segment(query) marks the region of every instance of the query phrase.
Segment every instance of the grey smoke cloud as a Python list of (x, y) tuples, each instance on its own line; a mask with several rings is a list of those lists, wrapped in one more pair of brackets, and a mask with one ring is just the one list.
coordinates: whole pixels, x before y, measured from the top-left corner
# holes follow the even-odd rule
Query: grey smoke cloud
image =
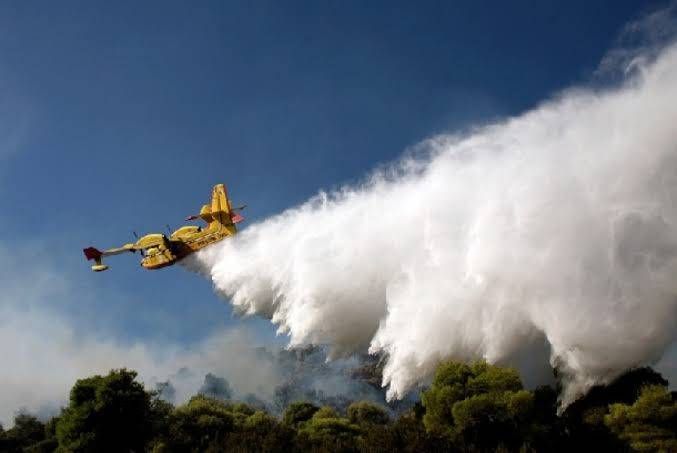
[[(77, 379), (97, 374), (106, 374), (110, 369), (125, 367), (139, 371), (139, 377), (150, 390), (169, 379), (172, 386), (171, 399), (178, 404), (184, 402), (198, 391), (204, 383), (206, 373), (212, 373), (224, 377), (239, 391), (255, 393), (263, 399), (272, 399), (274, 388), (282, 380), (274, 364), (259, 359), (254, 352), (255, 336), (246, 330), (238, 328), (214, 332), (203, 341), (195, 345), (157, 344), (142, 343), (126, 344), (111, 338), (101, 338), (79, 331), (65, 319), (53, 313), (35, 310), (24, 312), (2, 309), (0, 313), (0, 354), (3, 358), (3, 369), (0, 375), (0, 423), (9, 427), (14, 415), (20, 408), (32, 413), (53, 414), (67, 402), (68, 392)], [(183, 367), (191, 371), (177, 377), (177, 372)]]
[(67, 402), (68, 392), (77, 379), (97, 374), (106, 374), (110, 369), (126, 367), (138, 371), (140, 379), (152, 390), (160, 382), (171, 381), (175, 403), (182, 403), (197, 392), (209, 372), (225, 378), (240, 392), (261, 394), (261, 398), (271, 398), (281, 378), (276, 365), (258, 356), (255, 349), (262, 342), (255, 332), (244, 326), (218, 330), (209, 333), (200, 342), (185, 345), (151, 340), (126, 342), (111, 333), (96, 332), (81, 323), (76, 323), (63, 309), (65, 301), (76, 304), (86, 304), (88, 295), (82, 296), (82, 287), (66, 269), (56, 269), (46, 260), (35, 259), (44, 248), (40, 245), (7, 248), (0, 244), (0, 356), (2, 360), (0, 371), (0, 422), (6, 427), (11, 425), (14, 414), (21, 409), (45, 415), (54, 413)]
[(322, 350), (287, 351), (247, 324), (208, 332), (202, 340), (188, 345), (150, 338), (125, 341), (113, 331), (103, 332), (84, 323), (82, 318), (69, 317), (67, 305), (81, 306), (87, 304), (90, 294), (81, 280), (81, 273), (71, 275), (67, 269), (53, 267), (44, 255), (45, 247), (41, 244), (4, 247), (0, 242), (0, 356), (3, 360), (0, 370), (0, 423), (6, 428), (12, 425), (14, 415), (22, 410), (46, 419), (56, 414), (67, 402), (69, 391), (76, 380), (96, 374), (106, 374), (110, 369), (124, 367), (138, 371), (140, 379), (149, 390), (161, 390), (162, 398), (180, 405), (199, 392), (220, 398), (244, 401), (279, 413), (290, 402), (301, 399), (314, 401), (319, 404), (334, 402), (343, 404), (350, 399), (370, 399), (383, 402), (383, 393), (362, 382), (356, 382), (351, 376), (351, 369), (360, 364), (354, 359), (327, 364)]

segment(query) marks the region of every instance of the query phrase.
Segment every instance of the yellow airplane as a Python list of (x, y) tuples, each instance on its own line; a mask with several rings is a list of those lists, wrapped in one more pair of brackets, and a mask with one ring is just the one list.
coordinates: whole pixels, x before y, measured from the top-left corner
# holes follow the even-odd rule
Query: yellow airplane
[(141, 266), (147, 269), (157, 269), (172, 265), (182, 259), (198, 250), (224, 239), (237, 233), (236, 224), (245, 219), (239, 212), (246, 207), (231, 208), (226, 189), (222, 183), (213, 187), (211, 205), (204, 205), (199, 214), (186, 217), (186, 221), (200, 218), (206, 222), (207, 226), (203, 228), (198, 226), (184, 226), (173, 232), (168, 238), (165, 234), (157, 233), (148, 234), (140, 238), (134, 243), (128, 243), (120, 247), (101, 251), (93, 247), (88, 247), (83, 250), (87, 260), (94, 260), (93, 271), (100, 272), (108, 269), (108, 266), (102, 263), (102, 258), (123, 253), (140, 251), (142, 255)]

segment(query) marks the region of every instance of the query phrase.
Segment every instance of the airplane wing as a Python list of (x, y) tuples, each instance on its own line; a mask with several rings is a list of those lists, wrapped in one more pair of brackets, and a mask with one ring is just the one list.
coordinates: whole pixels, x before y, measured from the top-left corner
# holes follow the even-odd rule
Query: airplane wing
[(109, 268), (101, 262), (104, 256), (109, 256), (116, 255), (127, 252), (135, 252), (138, 248), (134, 244), (128, 243), (121, 247), (108, 249), (103, 251), (101, 251), (93, 247), (90, 247), (83, 249), (84, 254), (87, 260), (94, 260), (95, 264), (91, 268), (96, 272), (101, 272)]
[(93, 247), (84, 248), (83, 251), (87, 260), (95, 260), (99, 259), (104, 256), (109, 256), (116, 255), (127, 252), (133, 252), (137, 250), (134, 244), (128, 243), (121, 247), (108, 249), (103, 251), (101, 251)]
[(103, 256), (109, 256), (116, 255), (127, 252), (135, 252), (138, 248), (133, 244), (130, 243), (126, 244), (121, 247), (116, 248), (112, 248), (105, 250), (100, 254)]

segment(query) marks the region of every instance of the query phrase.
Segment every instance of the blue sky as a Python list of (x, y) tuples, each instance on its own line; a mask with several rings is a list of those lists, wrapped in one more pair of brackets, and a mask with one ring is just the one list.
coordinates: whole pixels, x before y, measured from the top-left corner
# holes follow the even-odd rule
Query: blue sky
[[(212, 184), (225, 181), (235, 202), (249, 204), (246, 215), (250, 223), (286, 209), (323, 190), (357, 180), (375, 166), (395, 159), (408, 147), (436, 133), (446, 132), (522, 112), (568, 86), (589, 81), (602, 57), (615, 43), (624, 25), (660, 3), (631, 1), (509, 2), (199, 2), (160, 2), (7, 2), (0, 5), (0, 235), (2, 245), (16, 257), (16, 267), (48, 266), (70, 289), (46, 294), (43, 304), (70, 320), (76, 332), (105, 336), (121, 342), (150, 341), (190, 345), (222, 326), (243, 323), (214, 295), (209, 282), (178, 267), (156, 272), (141, 271), (136, 256), (112, 259), (109, 273), (92, 274), (80, 251), (86, 246), (112, 247), (131, 240), (133, 231), (144, 233), (175, 226), (207, 200)], [(265, 337), (274, 332), (265, 320), (245, 320)]]

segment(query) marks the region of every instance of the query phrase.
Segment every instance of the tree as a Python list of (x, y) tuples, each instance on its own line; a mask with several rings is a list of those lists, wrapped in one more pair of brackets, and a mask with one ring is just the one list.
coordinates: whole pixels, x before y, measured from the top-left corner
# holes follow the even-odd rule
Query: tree
[(328, 419), (339, 418), (339, 415), (335, 409), (330, 406), (322, 406), (319, 410), (315, 412), (312, 418), (316, 420), (323, 419)]
[[(0, 424), (0, 452), (19, 453), (150, 451), (154, 453), (181, 452), (277, 452), (300, 451), (328, 452), (387, 451), (411, 452), (498, 451), (677, 451), (677, 394), (669, 392), (662, 376), (649, 368), (632, 369), (607, 386), (597, 386), (567, 409), (562, 417), (557, 416), (557, 390), (546, 386), (530, 391), (524, 390), (517, 371), (480, 361), (470, 364), (448, 362), (439, 366), (430, 388), (422, 393), (422, 401), (391, 421), (387, 409), (368, 401), (352, 402), (344, 412), (330, 403), (321, 408), (306, 401), (289, 404), (280, 420), (259, 407), (244, 402), (232, 403), (200, 394), (176, 408), (161, 398), (163, 388), (148, 393), (136, 379), (136, 373), (128, 370), (113, 370), (107, 375), (78, 380), (71, 390), (69, 404), (61, 413), (44, 424), (34, 416), (23, 413), (16, 416), (14, 426), (6, 431)], [(213, 377), (206, 379), (211, 394), (223, 396), (224, 381)]]
[(610, 412), (604, 418), (605, 425), (621, 439), (629, 443), (634, 450), (650, 452), (672, 452), (677, 451), (677, 401), (664, 385), (651, 385), (644, 387), (636, 401), (631, 405), (620, 403), (610, 405)]
[(456, 450), (448, 437), (437, 435), (426, 430), (422, 420), (423, 414), (418, 414), (416, 409), (403, 414), (397, 419), (393, 423), (389, 430), (392, 434), (393, 442), (393, 449), (404, 452), (416, 453), (421, 451), (430, 452), (451, 452)]
[(169, 418), (168, 436), (156, 446), (155, 451), (188, 452), (199, 452), (206, 451), (209, 445), (215, 445), (224, 442), (228, 434), (234, 430), (234, 418), (230, 407), (220, 400), (202, 395), (197, 395), (190, 399), (188, 403), (177, 407)]
[(156, 383), (154, 393), (156, 397), (168, 402), (173, 403), (175, 400), (176, 394), (176, 390), (172, 383), (168, 379), (167, 381)]
[(336, 451), (345, 452), (356, 451), (357, 447), (357, 438), (361, 433), (360, 428), (345, 418), (339, 417), (338, 413), (331, 407), (325, 406), (315, 412), (311, 419), (301, 424), (298, 430), (299, 435), (298, 440), (299, 445), (303, 451)]
[(151, 445), (152, 449), (160, 449), (164, 445), (162, 440), (168, 438), (169, 432), (168, 433), (172, 413), (174, 409), (173, 405), (164, 399), (164, 394), (161, 388), (156, 387), (156, 391), (151, 392), (151, 402), (149, 418), (149, 422), (152, 435)]
[(610, 405), (618, 403), (629, 405), (636, 401), (643, 387), (653, 385), (666, 386), (667, 382), (660, 374), (648, 367), (642, 367), (627, 371), (607, 385), (597, 385), (590, 389), (587, 394), (571, 404), (561, 417), (561, 423), (565, 425), (568, 435), (566, 439), (566, 449), (570, 450), (583, 449), (589, 449), (599, 451), (617, 451), (626, 447), (620, 439), (610, 431), (605, 423), (605, 417), (608, 413)]
[(359, 402), (355, 402), (350, 405), (347, 410), (347, 415), (350, 422), (360, 426), (385, 425), (389, 423), (389, 417), (386, 411), (381, 407), (373, 403), (366, 401)]
[(426, 429), (433, 434), (442, 435), (472, 447), (483, 449), (497, 448), (501, 445), (511, 448), (519, 447), (529, 426), (533, 407), (533, 394), (522, 389), (522, 384), (518, 373), (514, 369), (490, 365), (482, 360), (471, 364), (448, 362), (439, 366), (434, 377), (432, 386), (422, 394), (422, 401), (426, 411), (423, 420)]
[(533, 392), (533, 419), (526, 435), (525, 442), (528, 447), (536, 451), (566, 451), (564, 435), (565, 435), (564, 425), (561, 418), (557, 416), (558, 400), (558, 395), (556, 390), (549, 386), (539, 386)]
[(33, 445), (37, 444), (45, 439), (45, 425), (32, 415), (22, 412), (15, 416), (14, 421), (14, 426), (10, 429), (3, 432), (0, 428), (0, 443), (1, 451), (12, 452), (21, 452)]
[[(253, 452), (287, 452), (293, 449), (293, 430), (282, 424), (280, 424), (276, 418), (263, 411), (259, 410), (252, 413), (244, 418), (241, 423), (236, 425), (236, 429), (228, 438), (225, 444), (220, 446), (224, 451)], [(212, 450), (217, 451), (218, 447), (215, 446)], [(236, 411), (235, 406), (232, 410)]]
[(226, 401), (231, 399), (232, 395), (232, 390), (228, 381), (224, 378), (216, 376), (210, 373), (205, 376), (203, 384), (197, 393), (210, 397)]
[(305, 402), (294, 402), (288, 406), (283, 415), (283, 423), (291, 427), (296, 428), (302, 423), (310, 419), (319, 409), (318, 407), (311, 403)]
[(44, 426), (44, 439), (37, 443), (31, 445), (23, 450), (24, 453), (53, 453), (58, 447), (58, 441), (56, 437), (56, 425), (59, 419), (58, 416), (48, 420)]
[(492, 449), (501, 445), (512, 448), (519, 447), (525, 437), (525, 432), (528, 425), (533, 398), (530, 392), (522, 390), (517, 392), (489, 393), (471, 396), (455, 404), (452, 409), (454, 419), (453, 436), (464, 444), (482, 449)]
[(77, 381), (70, 393), (69, 405), (63, 412), (56, 426), (56, 433), (59, 446), (58, 450), (64, 452), (103, 452), (142, 451), (151, 435), (150, 423), (151, 397), (144, 389), (141, 383), (135, 381), (137, 372), (124, 369), (113, 370), (106, 376), (95, 376)]

